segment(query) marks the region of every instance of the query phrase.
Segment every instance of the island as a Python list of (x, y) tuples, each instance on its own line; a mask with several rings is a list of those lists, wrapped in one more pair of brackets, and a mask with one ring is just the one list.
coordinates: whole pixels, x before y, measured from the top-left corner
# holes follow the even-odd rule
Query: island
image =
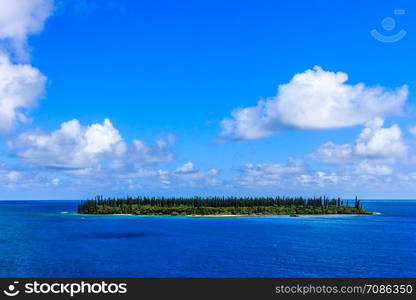
[(365, 215), (373, 213), (362, 208), (362, 202), (356, 197), (351, 206), (348, 200), (344, 201), (339, 198), (317, 197), (310, 198), (296, 197), (195, 197), (188, 198), (174, 197), (145, 197), (105, 198), (98, 196), (93, 199), (82, 201), (78, 204), (78, 214), (110, 215), (135, 215), (158, 216), (262, 216), (285, 215), (293, 216), (306, 215), (352, 214)]

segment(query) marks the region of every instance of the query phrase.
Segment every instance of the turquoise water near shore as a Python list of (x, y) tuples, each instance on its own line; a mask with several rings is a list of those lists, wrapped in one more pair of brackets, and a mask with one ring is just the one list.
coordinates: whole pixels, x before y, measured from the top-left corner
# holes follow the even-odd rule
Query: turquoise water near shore
[(197, 217), (84, 216), (75, 214), (77, 201), (0, 201), (0, 277), (416, 277), (416, 200), (363, 200), (363, 207), (381, 214), (366, 216), (307, 216), (295, 218), (285, 216), (269, 217)]

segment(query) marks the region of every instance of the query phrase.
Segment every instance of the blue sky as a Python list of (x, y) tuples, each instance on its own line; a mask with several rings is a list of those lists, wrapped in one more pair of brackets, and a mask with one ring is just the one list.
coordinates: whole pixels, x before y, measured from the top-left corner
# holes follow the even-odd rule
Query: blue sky
[[(154, 195), (234, 194), (243, 195), (321, 195), (375, 198), (413, 198), (416, 177), (414, 99), (416, 82), (413, 74), (415, 46), (413, 30), (416, 24), (413, 1), (225, 1), (140, 1), (118, 0), (5, 0), (5, 12), (0, 13), (0, 132), (0, 199), (82, 199), (96, 194), (113, 195), (149, 194)], [(385, 36), (392, 36), (404, 29), (407, 33), (400, 41), (388, 43), (375, 39), (369, 32), (374, 29)], [(393, 18), (396, 26), (389, 31), (384, 28)], [(399, 14), (395, 9), (406, 10)]]

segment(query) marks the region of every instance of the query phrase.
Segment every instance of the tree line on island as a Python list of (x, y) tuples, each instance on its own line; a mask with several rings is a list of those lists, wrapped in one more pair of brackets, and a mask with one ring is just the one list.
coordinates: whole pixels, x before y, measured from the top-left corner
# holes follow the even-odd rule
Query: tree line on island
[(199, 197), (197, 196), (188, 198), (178, 197), (143, 197), (105, 198), (102, 196), (98, 196), (93, 199), (82, 201), (78, 204), (78, 213), (83, 214), (120, 214), (143, 215), (255, 215), (292, 215), (331, 214), (370, 214), (370, 212), (362, 208), (362, 203), (356, 197), (351, 206), (348, 200), (344, 201), (339, 198), (317, 197), (308, 198), (300, 197)]

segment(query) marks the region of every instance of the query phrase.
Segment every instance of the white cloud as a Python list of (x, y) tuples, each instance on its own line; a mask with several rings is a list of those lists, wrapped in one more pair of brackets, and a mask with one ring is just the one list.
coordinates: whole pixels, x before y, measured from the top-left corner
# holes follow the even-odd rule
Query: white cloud
[(132, 141), (132, 145), (129, 150), (128, 156), (128, 160), (136, 166), (140, 166), (144, 164), (164, 162), (171, 161), (173, 158), (173, 154), (169, 151), (169, 147), (174, 144), (174, 140), (169, 140), (170, 138), (168, 136), (167, 140), (163, 139), (158, 139), (155, 146), (148, 146), (142, 141), (137, 139)]
[[(148, 169), (143, 169), (144, 166), (152, 165), (173, 160), (174, 156), (171, 150), (171, 146), (176, 142), (176, 135), (169, 133), (165, 137), (157, 139), (155, 145), (147, 145), (143, 140), (136, 139), (132, 141), (131, 145), (127, 145), (124, 155), (121, 156), (114, 159), (109, 162), (108, 166), (114, 174), (115, 176), (129, 178), (144, 177), (154, 175), (155, 171), (149, 171)], [(149, 172), (153, 173), (149, 174)]]
[(194, 165), (192, 162), (188, 162), (183, 165), (176, 168), (175, 171), (171, 172), (171, 176), (182, 180), (187, 180), (191, 181), (205, 179), (209, 179), (216, 176), (219, 172), (218, 169), (214, 168), (207, 170), (199, 170), (195, 169)]
[(25, 64), (12, 64), (7, 56), (0, 53), (0, 133), (4, 133), (10, 131), (18, 121), (26, 121), (27, 117), (25, 111), (36, 105), (39, 98), (43, 93), (46, 79), (37, 69)]
[(356, 168), (356, 172), (359, 174), (367, 174), (380, 176), (389, 175), (393, 173), (393, 169), (389, 165), (383, 164), (378, 163), (380, 162), (374, 161), (365, 160), (360, 162), (359, 162)]
[(43, 28), (45, 20), (49, 17), (53, 9), (53, 0), (1, 0), (0, 19), (0, 40), (5, 40), (10, 43), (14, 51), (16, 51), (18, 55), (26, 56), (25, 49), (28, 35), (39, 33)]
[(330, 141), (326, 143), (318, 147), (318, 148), (311, 156), (319, 160), (330, 163), (344, 163), (352, 157), (353, 149), (352, 145), (348, 144), (341, 145), (337, 145)]
[(404, 157), (406, 154), (408, 149), (402, 137), (401, 131), (398, 125), (396, 124), (388, 128), (382, 128), (384, 120), (377, 118), (365, 124), (367, 126), (360, 134), (355, 145), (355, 151), (357, 155), (369, 157), (383, 157), (387, 158), (392, 157)]
[[(217, 186), (222, 183), (218, 177), (219, 170), (215, 168), (207, 169), (198, 169), (193, 166), (192, 170), (186, 166), (183, 165), (173, 169), (166, 169), (154, 164), (150, 164), (134, 169), (135, 168), (128, 169), (124, 167), (121, 169), (111, 169), (104, 166), (100, 166), (82, 169), (72, 169), (65, 172), (65, 185), (68, 186), (76, 185), (78, 189), (98, 189), (112, 192), (126, 191), (131, 194), (131, 190), (154, 191), (160, 194), (162, 190), (173, 190), (180, 189), (182, 192), (189, 188), (197, 188)], [(56, 184), (52, 179), (51, 184)], [(61, 185), (61, 180), (57, 184)]]
[(70, 121), (62, 123), (59, 129), (50, 133), (23, 133), (15, 140), (8, 143), (10, 150), (14, 151), (16, 155), (28, 162), (41, 166), (68, 169), (84, 169), (95, 165), (106, 155), (122, 155), (125, 151), (125, 145), (117, 129), (115, 129), (109, 119), (105, 119), (101, 125), (97, 123), (87, 126), (83, 126), (75, 119)]
[(11, 165), (4, 162), (0, 161), (0, 188), (14, 190), (18, 190), (38, 188), (47, 188), (53, 186), (57, 186), (59, 183), (59, 179), (55, 178), (56, 179), (51, 178), (47, 175), (41, 173), (34, 170), (29, 169), (22, 165)]
[(246, 164), (242, 171), (242, 176), (236, 178), (235, 182), (235, 186), (239, 187), (256, 188), (260, 187), (265, 188), (277, 189), (284, 191), (306, 191), (310, 192), (309, 189), (326, 189), (325, 193), (330, 189), (336, 187), (350, 187), (361, 184), (365, 184), (364, 181), (356, 179), (361, 175), (332, 171), (316, 171), (312, 170), (301, 160), (290, 158), (287, 163), (283, 164), (278, 163), (272, 164)]
[(307, 172), (303, 161), (291, 158), (289, 158), (286, 164), (275, 163), (273, 164), (269, 163), (257, 164), (248, 163), (244, 165), (242, 177), (238, 179), (238, 184), (246, 186), (257, 186), (280, 185), (292, 181), (293, 177)]
[(389, 166), (376, 161), (365, 160), (344, 169), (336, 170), (311, 170), (305, 167), (303, 162), (296, 159), (294, 163), (289, 161), (287, 164), (260, 164), (256, 165), (250, 164), (246, 164), (243, 170), (243, 175), (234, 180), (236, 187), (273, 189), (271, 190), (279, 189), (279, 191), (294, 191), (298, 192), (302, 191), (309, 193), (312, 191), (319, 191), (325, 193), (335, 190), (338, 195), (342, 191), (349, 191), (353, 188), (383, 187), (387, 183), (391, 183), (395, 181), (392, 168)]
[(259, 101), (257, 106), (237, 109), (232, 112), (232, 118), (225, 119), (221, 122), (223, 139), (256, 139), (269, 136), (284, 128), (312, 129), (323, 129), (347, 127), (364, 123), (375, 117), (400, 114), (408, 95), (408, 89), (406, 85), (392, 91), (382, 87), (368, 87), (361, 83), (354, 85), (347, 85), (348, 75), (341, 72), (327, 72), (317, 66), (313, 69), (295, 75), (290, 82), (279, 86), (277, 96), (263, 101)]
[(388, 160), (392, 163), (397, 159), (404, 159), (406, 156), (408, 151), (408, 147), (403, 137), (399, 126), (395, 124), (387, 128), (383, 128), (384, 120), (380, 118), (376, 118), (366, 123), (366, 127), (361, 132), (356, 140), (354, 144), (349, 144), (337, 145), (330, 141), (318, 147), (318, 149), (310, 155), (319, 160), (330, 163), (349, 164), (358, 159), (365, 159)]
[(300, 188), (303, 186), (316, 190), (320, 190), (325, 192), (332, 191), (337, 193), (346, 192), (350, 195), (368, 193), (369, 191), (373, 193), (379, 193), (382, 191), (400, 191), (400, 188), (408, 188), (414, 186), (416, 177), (414, 172), (403, 172), (398, 170), (394, 170), (392, 166), (383, 163), (378, 161), (364, 160), (345, 169), (334, 171), (318, 171), (300, 175), (293, 180), (293, 186)]
[(194, 166), (192, 162), (188, 162), (183, 165), (176, 168), (176, 172), (181, 173), (185, 173), (192, 172), (194, 170)]
[(296, 184), (313, 187), (322, 187), (320, 188), (336, 185), (347, 182), (353, 183), (351, 181), (351, 177), (347, 175), (341, 175), (334, 172), (328, 172), (318, 171), (310, 174), (302, 174), (296, 178), (295, 183)]
[(409, 133), (416, 137), (416, 125), (412, 126), (411, 125), (408, 129)]
[[(379, 117), (367, 122), (365, 127), (358, 136), (354, 143), (349, 144), (337, 145), (332, 142), (328, 142), (320, 146), (311, 156), (314, 158), (324, 162), (337, 164), (340, 169), (336, 172), (337, 176), (347, 176), (351, 186), (363, 184), (374, 185), (377, 181), (381, 184), (386, 183), (386, 179), (391, 181), (389, 175), (393, 176), (396, 169), (397, 163), (407, 161), (408, 146), (403, 138), (399, 126), (395, 124), (390, 127), (383, 128), (384, 120)], [(319, 176), (314, 176), (315, 182), (319, 182)], [(384, 180), (379, 179), (384, 176)]]
[[(14, 64), (11, 57), (22, 59), (27, 59), (26, 42), (28, 35), (37, 33), (41, 31), (47, 17), (52, 13), (53, 7), (53, 0), (1, 0), (0, 7), (0, 134), (10, 131), (18, 121), (25, 121), (27, 118), (25, 112), (37, 104), (37, 100), (43, 95), (46, 79), (38, 69), (26, 64)], [(13, 55), (8, 55), (10, 50)]]
[(246, 164), (243, 169), (243, 174), (235, 180), (235, 186), (246, 187), (268, 187), (273, 189), (278, 188), (284, 190), (294, 190), (311, 189), (325, 191), (330, 191), (334, 189), (346, 191), (359, 187), (368, 190), (388, 187), (392, 188), (396, 184), (400, 184), (399, 176), (406, 176), (406, 173), (395, 167), (398, 162), (406, 162), (408, 147), (402, 136), (400, 129), (396, 124), (383, 129), (384, 120), (380, 118), (375, 118), (366, 123), (364, 128), (353, 143), (338, 145), (332, 142), (328, 142), (320, 146), (311, 156), (319, 160), (335, 165), (335, 170), (333, 165), (326, 166), (325, 170), (312, 170), (306, 167), (302, 160), (291, 159), (285, 164)]
[[(108, 187), (117, 186), (139, 186), (137, 180), (148, 179), (148, 185), (153, 186), (164, 177), (163, 171), (157, 171), (158, 163), (171, 161), (174, 157), (169, 148), (176, 142), (176, 135), (168, 134), (164, 137), (157, 139), (154, 145), (149, 145), (138, 139), (133, 140), (131, 144), (127, 144), (122, 138), (119, 132), (113, 125), (109, 119), (105, 119), (102, 123), (97, 123), (86, 126), (81, 125), (79, 121), (75, 119), (70, 121), (62, 123), (59, 129), (51, 132), (28, 132), (20, 134), (17, 138), (8, 143), (9, 150), (22, 160), (28, 165), (39, 171), (57, 172), (71, 178), (70, 182), (75, 182), (76, 178), (88, 179), (88, 185), (103, 186), (105, 181)], [(193, 170), (193, 163), (180, 167), (174, 171), (166, 171), (170, 181), (188, 180), (193, 181), (207, 178), (212, 175), (212, 170), (208, 171)], [(49, 181), (56, 187), (62, 182), (58, 179)]]
[(193, 162), (188, 162), (178, 167), (174, 171), (160, 170), (158, 171), (158, 175), (162, 183), (167, 187), (172, 186), (170, 185), (175, 184), (175, 187), (182, 186), (194, 186), (198, 183), (200, 184), (215, 185), (219, 183), (217, 176), (219, 172), (218, 169), (214, 168), (206, 170), (195, 169)]
[(396, 186), (405, 185), (410, 186), (414, 181), (414, 172), (406, 173), (400, 172), (394, 173), (391, 166), (382, 161), (376, 160), (364, 160), (353, 163), (337, 170), (314, 170), (307, 168), (301, 160), (295, 160), (291, 159), (287, 164), (245, 164), (242, 176), (236, 177), (234, 181), (234, 186), (238, 188), (252, 188), (256, 189), (261, 188), (265, 191), (292, 191), (309, 194), (318, 192), (326, 194), (335, 192), (335, 196), (341, 193), (350, 193), (359, 188), (359, 191), (376, 191), (392, 189)]

